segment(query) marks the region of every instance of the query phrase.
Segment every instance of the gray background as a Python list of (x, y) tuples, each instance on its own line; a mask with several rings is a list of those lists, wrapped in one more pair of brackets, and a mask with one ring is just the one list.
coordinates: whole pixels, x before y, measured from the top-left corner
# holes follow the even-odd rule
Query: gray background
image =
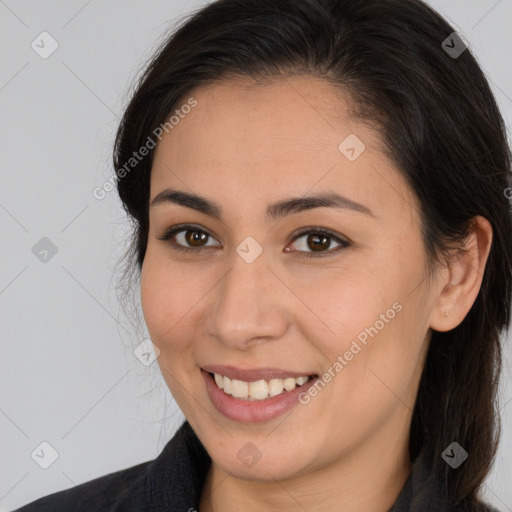
[[(112, 175), (110, 157), (114, 133), (133, 78), (155, 46), (179, 18), (205, 2), (178, 0), (166, 1), (106, 0), (38, 1), (0, 0), (0, 171), (1, 175), (0, 202), (1, 247), (0, 258), (0, 512), (7, 511), (41, 496), (156, 457), (183, 419), (158, 371), (157, 362), (145, 367), (132, 352), (148, 333), (136, 318), (122, 313), (116, 293), (117, 263), (130, 228), (114, 191), (100, 202), (91, 193)], [(512, 116), (512, 0), (438, 0), (430, 2), (467, 40), (487, 74), (509, 127)], [(512, 510), (512, 467), (512, 415), (511, 350), (507, 342), (502, 391), (503, 437), (493, 471), (485, 486), (485, 497), (504, 512)], [(30, 45), (44, 31), (49, 32), (59, 45), (54, 53), (44, 60)], [(45, 255), (31, 249), (46, 236), (58, 250)], [(47, 441), (59, 455), (47, 470), (39, 466), (50, 461), (51, 451), (40, 444)], [(39, 51), (51, 49), (49, 38)]]

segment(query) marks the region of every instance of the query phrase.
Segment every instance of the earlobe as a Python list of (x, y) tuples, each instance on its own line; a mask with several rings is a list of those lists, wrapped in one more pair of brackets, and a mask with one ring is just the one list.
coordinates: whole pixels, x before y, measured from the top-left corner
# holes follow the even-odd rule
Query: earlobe
[(467, 315), (476, 299), (480, 289), (486, 265), (491, 248), (493, 232), (490, 223), (483, 216), (477, 216), (472, 221), (470, 231), (464, 245), (448, 260), (448, 278), (439, 286), (440, 290), (432, 311), (430, 321), (430, 328), (442, 332), (448, 331), (458, 326)]

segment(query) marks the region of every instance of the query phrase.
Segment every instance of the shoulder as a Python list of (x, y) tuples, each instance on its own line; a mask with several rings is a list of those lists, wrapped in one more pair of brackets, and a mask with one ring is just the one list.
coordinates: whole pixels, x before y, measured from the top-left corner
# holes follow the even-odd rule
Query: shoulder
[(434, 470), (434, 460), (430, 451), (423, 449), (413, 462), (412, 470), (397, 499), (388, 512), (429, 512), (433, 511), (440, 512), (502, 512), (484, 502), (481, 498), (472, 495), (454, 504), (450, 499), (446, 484)]
[(17, 509), (13, 512), (152, 512), (164, 512), (170, 510), (188, 510), (191, 506), (198, 508), (201, 491), (211, 460), (189, 423), (185, 421), (157, 458), (134, 466), (99, 477), (71, 488), (42, 497)]
[(462, 505), (454, 509), (454, 512), (502, 512), (494, 507), (483, 501), (478, 500), (476, 506), (475, 504), (469, 505)]
[(145, 485), (145, 476), (152, 461), (150, 461), (99, 477), (71, 488), (56, 492), (38, 499), (17, 509), (12, 512), (90, 512), (96, 510), (111, 512), (117, 511), (122, 504), (133, 493), (140, 493)]
[(501, 512), (500, 510), (482, 500), (481, 497), (475, 497), (464, 500), (450, 510), (450, 512)]

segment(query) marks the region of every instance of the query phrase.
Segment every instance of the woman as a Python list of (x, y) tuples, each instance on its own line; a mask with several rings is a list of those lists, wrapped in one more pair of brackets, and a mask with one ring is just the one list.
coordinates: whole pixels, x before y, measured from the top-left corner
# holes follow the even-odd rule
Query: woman
[(418, 0), (219, 0), (199, 10), (164, 43), (141, 79), (119, 127), (114, 154), (119, 196), (135, 224), (132, 250), (135, 272), (139, 272), (142, 309), (164, 379), (187, 420), (158, 458), (34, 501), (19, 511), (134, 511), (327, 510), (391, 512), (412, 511), (490, 511), (478, 495), (497, 448), (499, 425), (495, 399), (501, 364), (500, 334), (510, 325), (512, 226), (506, 191), (510, 188), (510, 155), (504, 124), (485, 77), (465, 43), (437, 13)]

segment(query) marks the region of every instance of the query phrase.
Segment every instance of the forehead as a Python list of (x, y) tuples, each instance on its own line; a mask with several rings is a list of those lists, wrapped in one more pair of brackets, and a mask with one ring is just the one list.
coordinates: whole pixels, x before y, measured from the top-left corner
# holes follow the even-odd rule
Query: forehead
[[(260, 158), (290, 155), (296, 155), (299, 149), (306, 150), (310, 148), (335, 151), (336, 156), (340, 135), (352, 129), (356, 123), (348, 117), (348, 98), (338, 89), (324, 80), (312, 77), (289, 77), (260, 83), (244, 78), (231, 79), (194, 89), (189, 96), (197, 100), (197, 105), (180, 123), (180, 130), (173, 129), (176, 141), (209, 146), (208, 155), (226, 159), (236, 152), (238, 158), (254, 161), (256, 156)], [(378, 137), (372, 134), (372, 144), (378, 143)], [(195, 154), (199, 158), (207, 155)]]
[[(197, 102), (196, 106), (180, 117), (179, 123), (163, 136), (156, 149), (151, 180), (151, 198), (167, 186), (189, 187), (199, 194), (206, 191), (224, 200), (228, 193), (234, 203), (242, 190), (245, 199), (263, 195), (268, 197), (270, 191), (275, 191), (276, 199), (285, 195), (300, 195), (312, 190), (334, 190), (351, 196), (357, 201), (370, 196), (383, 187), (395, 191), (404, 187), (400, 175), (382, 151), (383, 147), (379, 133), (361, 121), (351, 117), (349, 98), (328, 81), (312, 77), (295, 77), (260, 83), (247, 79), (234, 79), (196, 88), (175, 107), (179, 110), (191, 97)], [(342, 150), (347, 139), (362, 154), (355, 160), (350, 160)]]

